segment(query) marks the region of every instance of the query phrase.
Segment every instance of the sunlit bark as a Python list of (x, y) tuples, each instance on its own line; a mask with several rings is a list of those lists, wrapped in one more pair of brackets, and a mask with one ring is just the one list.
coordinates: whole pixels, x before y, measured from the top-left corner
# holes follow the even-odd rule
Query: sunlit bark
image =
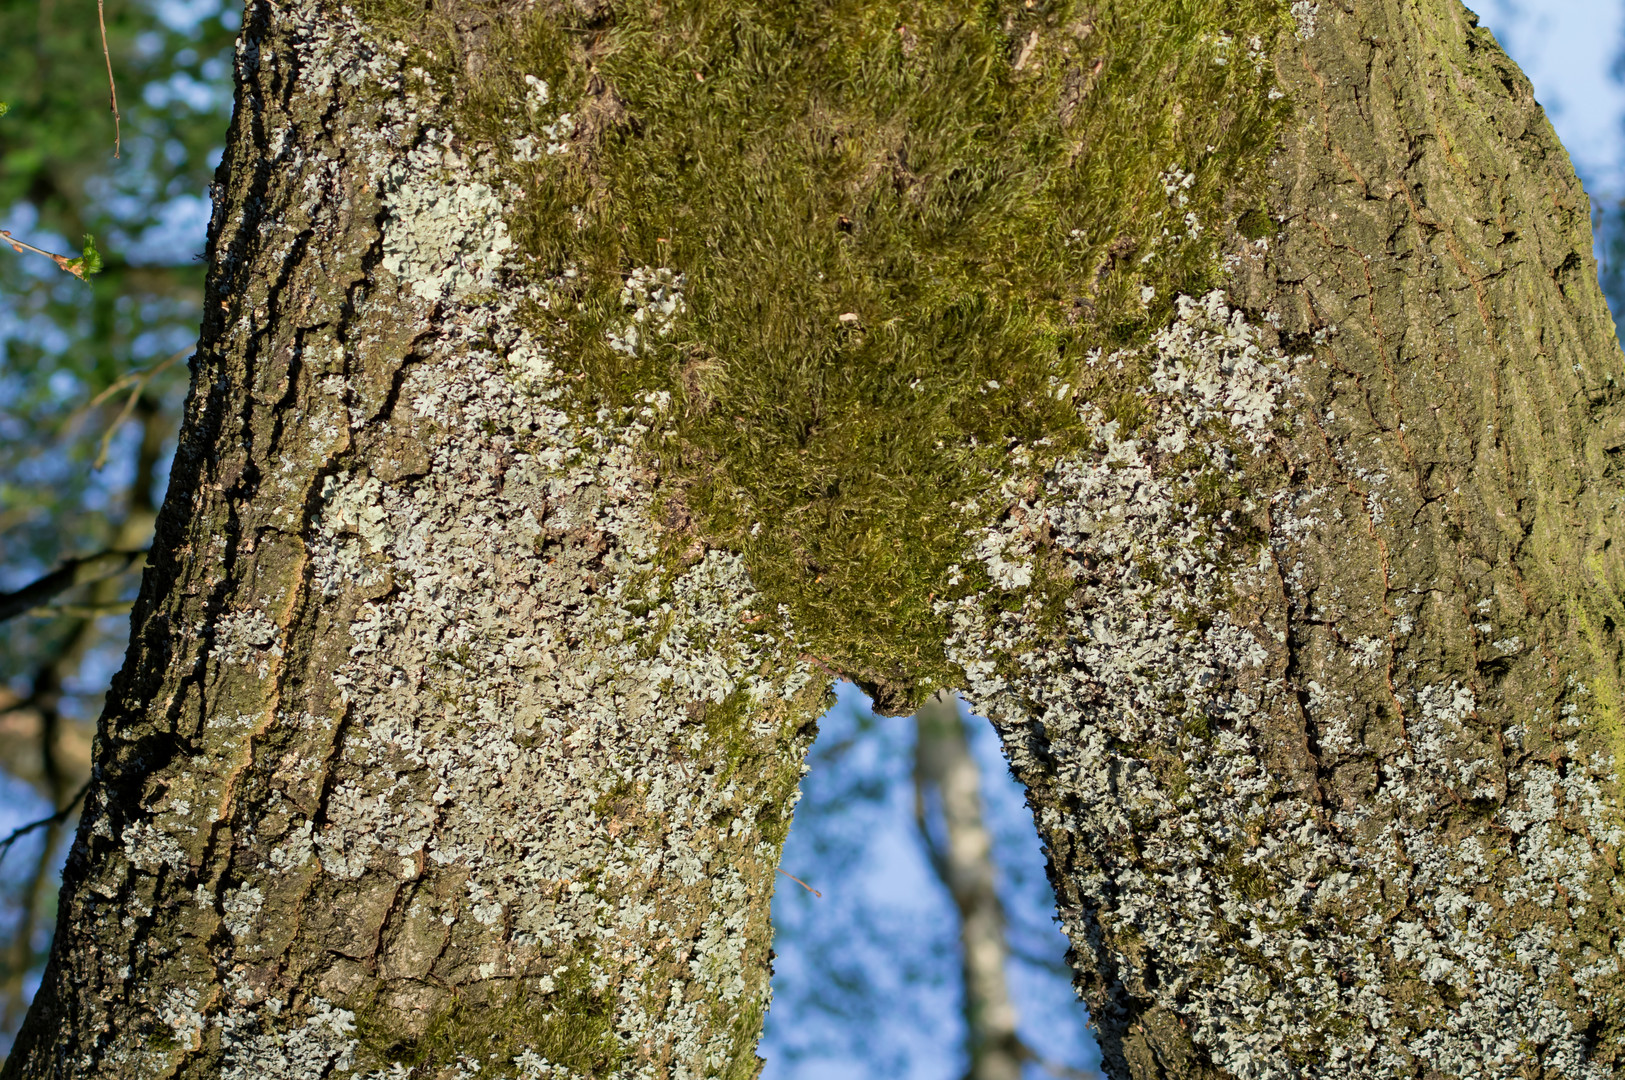
[(1456, 0), (923, 5), (587, 4), (526, 10), (255, 1), (240, 42), (237, 107), (211, 225), (206, 313), (180, 447), (65, 882), (51, 964), (5, 1077), (301, 1077), (318, 1075), (748, 1077), (767, 992), (769, 893), (824, 680), (849, 673), (898, 712), (955, 683), (997, 724), (1036, 813), (1077, 971), (1113, 1077), (1610, 1076), (1621, 1053), (1619, 707), (1625, 565), (1611, 547), (1620, 505), (1621, 355), (1594, 278), (1586, 200), (1523, 78)]

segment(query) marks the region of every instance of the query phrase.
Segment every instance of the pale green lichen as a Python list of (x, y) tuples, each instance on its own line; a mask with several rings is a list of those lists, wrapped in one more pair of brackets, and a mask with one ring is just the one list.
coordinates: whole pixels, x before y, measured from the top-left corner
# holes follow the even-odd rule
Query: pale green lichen
[(424, 136), (427, 141), (390, 169), (383, 202), (389, 216), (384, 228), (382, 267), (408, 283), (414, 295), (424, 300), (457, 299), (477, 290), (491, 288), (510, 243), (501, 200), (489, 186), (473, 178), (454, 150), (437, 142), (438, 133), (430, 129)]

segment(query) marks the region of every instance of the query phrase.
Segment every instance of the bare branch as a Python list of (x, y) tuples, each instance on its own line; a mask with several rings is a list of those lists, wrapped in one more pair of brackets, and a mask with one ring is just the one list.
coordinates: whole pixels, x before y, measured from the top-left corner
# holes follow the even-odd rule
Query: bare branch
[(23, 614), (33, 617), (56, 618), (70, 618), (84, 620), (91, 620), (106, 616), (129, 614), (134, 604), (129, 601), (118, 601), (102, 604), (52, 604), (32, 608)]
[(0, 860), (4, 859), (13, 845), (24, 836), (39, 829), (63, 822), (72, 814), (87, 792), (91, 783), (87, 780), (69, 802), (51, 815), (23, 825), (14, 830), (0, 842)]
[(106, 35), (103, 0), (98, 0), (98, 20), (109, 82), (110, 98), (110, 107), (115, 123), (115, 159), (119, 159), (121, 146), (120, 119), (116, 96), (116, 89)]
[(28, 613), (43, 606), (54, 597), (73, 586), (100, 581), (125, 572), (144, 560), (148, 552), (144, 549), (132, 551), (108, 551), (81, 558), (69, 560), (57, 569), (16, 591), (0, 595), (0, 622)]

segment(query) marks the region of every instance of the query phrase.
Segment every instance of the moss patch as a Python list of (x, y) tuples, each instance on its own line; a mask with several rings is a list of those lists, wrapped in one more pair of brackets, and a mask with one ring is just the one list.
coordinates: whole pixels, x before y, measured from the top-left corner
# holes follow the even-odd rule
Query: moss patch
[[(577, 963), (552, 978), (553, 990), (543, 991), (535, 979), (518, 981), (509, 995), (477, 1003), (461, 993), (437, 1011), (420, 1036), (409, 1036), (379, 1026), (369, 1010), (357, 1010), (358, 1062), (362, 1068), (386, 1067), (397, 1063), (415, 1070), (413, 1075), (434, 1076), (464, 1057), (507, 1064), (526, 1051), (587, 1077), (611, 1076), (627, 1055), (614, 1030), (616, 1000), (611, 990), (593, 990), (586, 965)], [(502, 991), (485, 982), (479, 989), (500, 995)]]
[[(967, 527), (987, 520), (998, 484), (1086, 444), (1075, 404), (1086, 398), (1131, 429), (1144, 419), (1143, 372), (1091, 369), (1089, 352), (1140, 342), (1169, 319), (1176, 294), (1202, 292), (1220, 278), (1219, 248), (1240, 219), (1253, 227), (1262, 170), (1285, 112), (1265, 50), (1290, 24), (1278, 0), (1123, 0), (1094, 9), (1075, 3), (629, 1), (596, 7), (590, 18), (544, 13), (485, 33), (476, 79), (453, 37), (424, 26), (421, 14), (377, 4), (370, 17), (422, 43), (431, 69), (458, 75), (461, 133), (495, 150), (521, 196), (509, 227), (537, 277), (563, 283), (567, 303), (546, 314), (576, 372), (579, 407), (636, 409), (651, 389), (673, 394), (675, 419), (651, 449), (706, 542), (746, 552), (754, 582), (774, 601), (789, 604), (808, 651), (907, 705), (954, 676), (942, 654), (937, 600), (988, 586), (971, 558)], [(685, 308), (668, 334), (617, 350), (609, 337), (627, 317), (622, 285), (642, 266), (681, 273)], [(518, 132), (565, 140), (555, 155), (515, 151)], [(547, 83), (544, 103), (527, 75)]]

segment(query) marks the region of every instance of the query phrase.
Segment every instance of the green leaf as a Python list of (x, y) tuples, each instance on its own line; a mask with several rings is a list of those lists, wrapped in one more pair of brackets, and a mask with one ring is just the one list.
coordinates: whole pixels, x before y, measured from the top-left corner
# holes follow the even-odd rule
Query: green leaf
[(90, 276), (100, 272), (103, 268), (103, 262), (92, 235), (86, 233), (81, 257), (68, 260), (63, 267), (82, 279), (86, 279)]

